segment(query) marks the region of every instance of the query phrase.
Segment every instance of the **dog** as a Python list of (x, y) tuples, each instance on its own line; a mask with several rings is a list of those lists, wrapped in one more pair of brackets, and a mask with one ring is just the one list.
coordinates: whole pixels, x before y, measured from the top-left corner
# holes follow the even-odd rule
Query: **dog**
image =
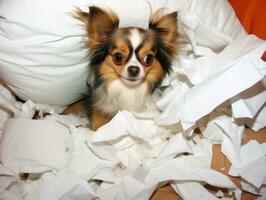
[(120, 110), (125, 110), (137, 112), (141, 111), (146, 103), (150, 100), (154, 92), (160, 85), (163, 79), (171, 70), (172, 62), (178, 52), (177, 41), (178, 36), (177, 27), (177, 11), (163, 16), (159, 10), (150, 16), (149, 27), (145, 29), (134, 27), (119, 28), (119, 17), (112, 11), (107, 11), (98, 7), (91, 6), (88, 13), (78, 10), (75, 16), (85, 24), (87, 33), (85, 44), (86, 48), (88, 48), (89, 64), (88, 84), (90, 88), (90, 95), (85, 101), (85, 105), (90, 122), (88, 127), (92, 130), (96, 130), (107, 122)]

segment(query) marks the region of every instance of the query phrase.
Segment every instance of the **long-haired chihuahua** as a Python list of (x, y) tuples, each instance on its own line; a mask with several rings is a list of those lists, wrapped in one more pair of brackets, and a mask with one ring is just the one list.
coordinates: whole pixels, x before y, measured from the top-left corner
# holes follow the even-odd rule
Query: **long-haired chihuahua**
[(144, 29), (135, 27), (119, 28), (119, 19), (115, 13), (93, 6), (89, 8), (89, 13), (78, 10), (75, 16), (80, 20), (85, 23), (87, 34), (85, 44), (89, 51), (89, 68), (88, 83), (90, 87), (90, 94), (86, 101), (86, 106), (90, 120), (89, 129), (96, 130), (101, 126), (109, 121), (119, 110), (138, 111), (142, 110), (144, 105), (149, 101), (151, 96), (158, 87), (165, 76), (171, 69), (172, 62), (177, 53), (177, 39), (178, 35), (177, 30), (177, 11), (163, 16), (159, 11), (151, 15), (148, 29)]

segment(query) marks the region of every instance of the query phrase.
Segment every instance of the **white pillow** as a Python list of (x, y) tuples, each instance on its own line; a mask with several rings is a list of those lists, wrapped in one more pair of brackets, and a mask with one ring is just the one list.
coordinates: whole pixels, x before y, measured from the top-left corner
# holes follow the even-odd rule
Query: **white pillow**
[[(80, 22), (70, 16), (75, 6), (86, 8), (90, 4), (107, 7), (115, 11), (121, 19), (120, 26), (133, 26), (146, 27), (148, 22), (148, 17), (150, 13), (150, 4), (145, 0), (66, 0), (36, 0), (26, 2), (23, 0), (1, 0), (0, 13), (0, 78), (4, 80), (11, 90), (22, 99), (26, 100), (30, 99), (35, 102), (53, 105), (66, 105), (74, 102), (83, 97), (87, 90), (86, 81), (88, 66), (87, 67), (86, 49), (82, 48), (82, 41), (84, 38), (84, 30)], [(234, 36), (244, 32), (240, 25), (227, 1), (223, 0), (149, 0), (153, 11), (163, 7), (169, 8), (171, 11), (175, 10), (194, 11), (208, 25), (224, 30), (225, 32)]]

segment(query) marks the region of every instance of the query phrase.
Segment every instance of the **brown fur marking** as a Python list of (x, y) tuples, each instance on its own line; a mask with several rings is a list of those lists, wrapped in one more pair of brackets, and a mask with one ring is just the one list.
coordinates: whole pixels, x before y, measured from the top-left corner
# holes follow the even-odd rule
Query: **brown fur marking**
[(103, 125), (110, 121), (111, 117), (102, 113), (102, 112), (97, 111), (99, 110), (94, 110), (91, 115), (89, 126), (90, 129), (94, 131), (95, 131)]
[(86, 115), (86, 109), (84, 105), (84, 101), (83, 103), (84, 100), (82, 100), (77, 102), (73, 104), (72, 104), (66, 109), (65, 109), (63, 113), (64, 115), (73, 114), (84, 116)]

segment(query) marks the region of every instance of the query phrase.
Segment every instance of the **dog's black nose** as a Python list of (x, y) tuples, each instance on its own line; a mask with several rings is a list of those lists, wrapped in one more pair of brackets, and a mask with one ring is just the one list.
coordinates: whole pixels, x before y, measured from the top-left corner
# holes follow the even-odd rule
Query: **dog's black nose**
[(139, 74), (140, 70), (141, 69), (137, 66), (129, 66), (127, 70), (129, 75), (129, 76), (134, 77), (135, 77)]

